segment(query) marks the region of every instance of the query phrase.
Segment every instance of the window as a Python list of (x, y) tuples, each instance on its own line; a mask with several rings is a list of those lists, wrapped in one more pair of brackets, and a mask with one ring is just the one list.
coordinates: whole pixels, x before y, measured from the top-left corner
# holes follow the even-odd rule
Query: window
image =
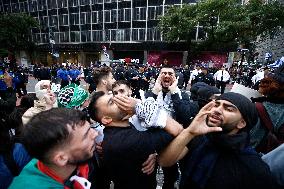
[(62, 25), (68, 25), (68, 15), (67, 14), (63, 15), (65, 14), (61, 15), (59, 15), (59, 24)]
[(102, 35), (102, 31), (100, 30), (95, 30), (97, 31), (93, 31), (93, 41), (102, 41), (103, 39)]
[(46, 10), (47, 9), (46, 6), (46, 1), (44, 0), (38, 0), (38, 6), (39, 10)]
[(79, 14), (77, 13), (73, 13), (75, 14), (70, 14), (70, 25), (78, 25), (79, 23)]
[(91, 15), (90, 17), (91, 13), (89, 12), (81, 12), (80, 19), (80, 24), (82, 25), (86, 24), (90, 24), (91, 22)]
[(130, 29), (120, 29), (116, 30), (116, 41), (129, 41), (130, 39)]
[(92, 4), (103, 4), (103, 0), (92, 0)]
[(90, 0), (80, 0), (80, 5), (89, 5), (90, 4)]
[(134, 20), (146, 20), (146, 8), (144, 7), (138, 7), (134, 9)]
[(23, 12), (28, 12), (28, 6), (27, 2), (23, 2), (21, 3), (20, 4), (20, 11)]
[[(30, 12), (36, 12), (37, 10), (37, 5), (36, 1), (29, 1), (30, 5), (29, 3), (29, 8)], [(9, 5), (9, 7), (10, 7), (10, 6)]]
[(40, 37), (41, 39), (40, 34), (41, 33), (35, 33), (33, 37), (34, 42), (36, 43), (40, 43)]
[(147, 33), (147, 40), (150, 41), (154, 41), (161, 40), (160, 36), (161, 36), (159, 31), (158, 28), (148, 28)]
[(59, 43), (59, 32), (55, 32), (54, 35), (54, 37), (55, 43)]
[(46, 33), (42, 33), (41, 36), (41, 43), (49, 43), (49, 41), (48, 34)]
[(72, 31), (74, 32), (70, 32), (71, 43), (72, 42), (80, 42), (80, 32), (78, 31)]
[(69, 32), (67, 31), (65, 32), (63, 32), (59, 33), (60, 37), (60, 42), (69, 42)]
[(110, 41), (116, 41), (116, 33), (117, 35), (116, 30), (109, 30), (110, 32)]
[(66, 8), (67, 6), (67, 0), (57, 0), (58, 4), (58, 8)]
[(103, 11), (98, 11), (98, 23), (104, 22), (103, 21)]
[(56, 0), (47, 0), (48, 8), (49, 9), (56, 9), (57, 7), (57, 5)]
[(70, 7), (74, 7), (78, 6), (78, 0), (68, 0), (69, 4)]
[(157, 6), (156, 9), (156, 15), (158, 20), (160, 18), (158, 17), (162, 15), (163, 6), (162, 8), (162, 6)]
[(129, 8), (123, 8), (125, 9), (118, 10), (118, 17), (119, 21), (126, 22), (126, 21), (130, 21), (131, 19), (131, 9)]
[(111, 22), (117, 22), (117, 10), (113, 9), (112, 11), (111, 9)]
[(132, 40), (137, 41), (144, 41), (145, 39), (145, 29), (143, 28), (135, 28), (137, 29), (133, 29), (132, 34)]
[(48, 17), (44, 16), (46, 17), (40, 17), (40, 24), (42, 29), (49, 27), (48, 26)]
[(155, 20), (156, 8), (157, 7), (148, 7), (148, 19), (151, 20)]
[(80, 24), (82, 25), (86, 24), (86, 12), (85, 14), (84, 12), (80, 14)]
[(58, 20), (57, 16), (50, 16), (49, 19), (49, 25), (52, 26), (57, 26), (58, 24)]
[(15, 3), (11, 5), (12, 9), (12, 12), (18, 12), (19, 11), (19, 7), (17, 3)]
[(109, 30), (105, 30), (105, 39), (106, 41), (110, 41), (111, 33), (111, 31)]
[(140, 40), (144, 41), (145, 39), (145, 29), (139, 29), (139, 40)]
[(91, 23), (91, 12), (87, 12), (86, 15), (86, 23), (89, 24)]
[(133, 29), (132, 32), (132, 40), (134, 41), (138, 41), (139, 34), (138, 31), (140, 30), (136, 29)]
[(106, 23), (110, 23), (111, 21), (111, 11), (109, 10), (105, 10), (105, 21)]
[(81, 42), (84, 42), (91, 41), (91, 31), (82, 31), (81, 34)]
[(94, 11), (93, 13), (92, 11), (92, 23), (98, 23), (98, 11)]
[(163, 14), (162, 13), (162, 11), (161, 7), (153, 6), (151, 7), (149, 7), (148, 10), (148, 20), (157, 20), (159, 15)]
[(129, 8), (125, 9), (123, 9), (124, 13), (124, 17), (123, 21), (130, 21), (131, 19), (131, 9)]

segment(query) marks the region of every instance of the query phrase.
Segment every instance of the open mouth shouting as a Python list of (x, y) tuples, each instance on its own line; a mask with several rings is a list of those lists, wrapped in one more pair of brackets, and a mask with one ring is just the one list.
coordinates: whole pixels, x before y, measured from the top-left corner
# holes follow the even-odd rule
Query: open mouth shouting
[(162, 83), (163, 85), (163, 87), (169, 87), (172, 83), (172, 82), (171, 78), (164, 78)]
[(221, 116), (217, 114), (211, 113), (213, 114), (208, 115), (208, 125), (211, 126), (217, 126), (222, 124), (223, 120)]

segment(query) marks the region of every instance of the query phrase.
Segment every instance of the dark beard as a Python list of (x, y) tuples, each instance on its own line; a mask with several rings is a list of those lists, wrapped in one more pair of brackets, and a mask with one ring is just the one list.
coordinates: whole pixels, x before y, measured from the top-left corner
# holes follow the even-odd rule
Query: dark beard
[(169, 88), (167, 87), (162, 86), (162, 91), (164, 92), (168, 92), (169, 90)]
[[(222, 129), (222, 131), (220, 132), (214, 133), (217, 134), (226, 134), (230, 133), (233, 129), (235, 129), (237, 124), (238, 124), (239, 121), (236, 121), (232, 123), (223, 124), (223, 122), (221, 123), (219, 127), (223, 128)], [(206, 118), (206, 124), (210, 127), (208, 124), (208, 115)]]
[(83, 158), (81, 159), (76, 159), (78, 160), (74, 159), (76, 160), (70, 160), (69, 159), (68, 164), (75, 165), (83, 164), (87, 162), (91, 157), (87, 158), (84, 159)]

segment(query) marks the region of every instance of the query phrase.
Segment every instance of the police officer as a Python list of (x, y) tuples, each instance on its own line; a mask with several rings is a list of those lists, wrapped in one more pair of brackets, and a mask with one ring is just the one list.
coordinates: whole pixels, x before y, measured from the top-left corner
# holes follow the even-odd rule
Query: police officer
[(68, 75), (69, 75), (71, 79), (71, 83), (75, 83), (76, 85), (80, 85), (80, 75), (81, 73), (79, 69), (77, 69), (77, 67), (73, 65), (72, 65), (70, 70), (68, 71)]
[(63, 67), (57, 71), (57, 77), (61, 79), (61, 88), (63, 88), (68, 85), (69, 85), (70, 76), (68, 75), (68, 71), (65, 66), (61, 66)]
[(140, 98), (139, 89), (140, 89), (139, 80), (139, 74), (138, 67), (139, 69), (138, 65), (132, 64), (128, 64), (128, 69), (125, 74), (125, 78), (130, 84), (133, 92), (132, 95), (133, 97)]
[(185, 90), (186, 90), (190, 77), (190, 70), (188, 65), (185, 65), (183, 74), (184, 76), (184, 85), (183, 85)]
[(18, 68), (14, 74), (16, 81), (15, 85), (16, 91), (18, 94), (18, 96), (19, 98), (27, 94), (27, 91), (26, 86), (28, 82), (28, 74), (25, 72), (24, 71), (22, 67), (18, 67)]
[(90, 84), (89, 85), (88, 90), (90, 94), (94, 91), (96, 90), (96, 86), (94, 78), (93, 70), (91, 70), (86, 74), (89, 74), (84, 76), (86, 76), (85, 79), (86, 83)]
[(114, 76), (117, 81), (120, 80), (124, 80), (125, 78), (124, 79), (124, 74), (125, 70), (122, 63), (118, 63), (117, 67), (116, 65)]
[(203, 82), (209, 85), (214, 86), (215, 86), (215, 81), (213, 75), (208, 72), (208, 68), (204, 66), (202, 66), (201, 69), (202, 72), (197, 75), (195, 79), (196, 82)]

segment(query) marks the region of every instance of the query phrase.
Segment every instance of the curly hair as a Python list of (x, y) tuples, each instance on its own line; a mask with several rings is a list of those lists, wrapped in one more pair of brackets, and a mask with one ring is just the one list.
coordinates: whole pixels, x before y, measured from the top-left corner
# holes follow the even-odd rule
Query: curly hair
[(260, 81), (259, 88), (259, 92), (264, 95), (266, 96), (275, 97), (284, 92), (284, 86), (279, 83), (278, 81), (271, 77), (266, 77)]

